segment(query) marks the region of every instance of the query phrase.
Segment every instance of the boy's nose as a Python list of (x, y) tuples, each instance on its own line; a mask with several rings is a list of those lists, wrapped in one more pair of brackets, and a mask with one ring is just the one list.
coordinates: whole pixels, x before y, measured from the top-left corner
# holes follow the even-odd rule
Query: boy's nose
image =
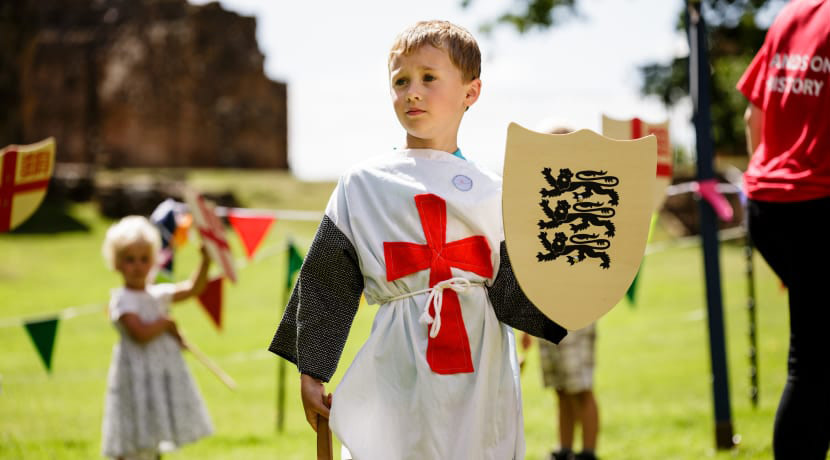
[(418, 101), (422, 100), (420, 94), (414, 91), (409, 91), (406, 96), (408, 102)]

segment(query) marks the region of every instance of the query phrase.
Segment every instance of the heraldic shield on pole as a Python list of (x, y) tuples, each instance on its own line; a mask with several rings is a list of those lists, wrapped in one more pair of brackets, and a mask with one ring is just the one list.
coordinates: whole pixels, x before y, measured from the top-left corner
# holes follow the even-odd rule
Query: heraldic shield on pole
[(612, 309), (624, 295), (637, 272), (645, 250), (653, 208), (657, 151), (656, 137), (652, 135), (636, 140), (612, 140), (586, 129), (562, 135), (541, 134), (511, 123), (508, 129), (503, 181), (503, 215), (506, 245), (515, 274), (524, 293), (548, 317), (570, 330), (585, 327)]
[(671, 184), (673, 173), (673, 155), (670, 142), (668, 120), (661, 123), (648, 123), (636, 117), (628, 120), (619, 120), (603, 115), (602, 120), (602, 134), (610, 138), (623, 140), (636, 139), (652, 134), (656, 137), (657, 145), (657, 159), (654, 195), (655, 200), (654, 207), (655, 212), (661, 208), (666, 197), (666, 190)]
[(215, 262), (222, 272), (222, 274), (232, 282), (236, 283), (236, 272), (234, 262), (221, 220), (217, 217), (214, 205), (193, 189), (186, 188), (184, 193), (185, 201), (192, 216), (210, 258)]
[(26, 145), (11, 145), (0, 150), (0, 232), (6, 232), (15, 228), (31, 217), (40, 205), (45, 197), (54, 168), (55, 149), (55, 140), (51, 137), (38, 143)]

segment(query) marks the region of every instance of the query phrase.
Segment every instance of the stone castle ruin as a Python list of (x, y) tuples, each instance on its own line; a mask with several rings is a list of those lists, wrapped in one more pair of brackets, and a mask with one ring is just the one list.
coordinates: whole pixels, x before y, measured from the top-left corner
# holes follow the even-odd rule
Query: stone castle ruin
[(185, 0), (17, 0), (0, 4), (0, 102), (4, 108), (0, 118), (0, 145), (29, 143), (54, 135), (58, 145), (57, 163), (76, 163), (105, 168), (136, 167), (188, 167), (287, 168), (287, 121), (286, 84), (269, 80), (263, 72), (264, 57), (256, 44), (256, 19), (224, 10), (217, 2), (196, 7)]

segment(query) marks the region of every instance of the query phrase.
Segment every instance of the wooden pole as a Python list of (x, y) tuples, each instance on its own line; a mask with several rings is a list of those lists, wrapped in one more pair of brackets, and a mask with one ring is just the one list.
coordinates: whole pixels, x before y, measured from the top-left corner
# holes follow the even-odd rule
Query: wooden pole
[(333, 460), (332, 441), (332, 434), (329, 428), (328, 419), (318, 414), (317, 419), (317, 460)]
[(190, 351), (193, 356), (206, 367), (230, 389), (232, 390), (236, 390), (237, 386), (234, 380), (206, 355), (191, 343), (182, 338), (183, 347)]

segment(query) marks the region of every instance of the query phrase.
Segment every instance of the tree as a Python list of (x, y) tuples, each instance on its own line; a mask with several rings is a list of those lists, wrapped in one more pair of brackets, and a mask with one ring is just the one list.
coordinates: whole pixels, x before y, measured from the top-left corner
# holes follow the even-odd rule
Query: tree
[[(717, 153), (723, 154), (744, 155), (746, 151), (743, 116), (747, 101), (735, 88), (736, 83), (763, 42), (767, 27), (758, 24), (758, 18), (764, 13), (777, 13), (787, 0), (703, 0), (703, 11), (709, 27), (710, 60), (712, 71), (712, 132)], [(576, 14), (578, 6), (576, 0), (514, 0), (513, 8), (492, 21), (482, 25), (485, 30), (501, 25), (511, 25), (522, 34), (537, 29), (543, 30), (556, 26), (559, 14)], [(640, 89), (642, 94), (658, 96), (667, 106), (673, 106), (689, 95), (688, 82), (688, 56), (681, 56), (667, 63), (653, 62), (639, 68), (643, 80)], [(679, 33), (685, 33), (685, 11), (680, 11), (676, 25)], [(462, 6), (467, 6), (474, 0), (462, 0)]]
[[(507, 11), (493, 21), (483, 24), (482, 29), (486, 31), (498, 25), (507, 24), (511, 25), (517, 29), (520, 33), (524, 33), (534, 29), (546, 29), (556, 24), (556, 19), (555, 12), (561, 9), (567, 9), (569, 14), (575, 12), (575, 4), (576, 0), (514, 0), (515, 11)], [(475, 0), (462, 0), (462, 7), (467, 7)]]

